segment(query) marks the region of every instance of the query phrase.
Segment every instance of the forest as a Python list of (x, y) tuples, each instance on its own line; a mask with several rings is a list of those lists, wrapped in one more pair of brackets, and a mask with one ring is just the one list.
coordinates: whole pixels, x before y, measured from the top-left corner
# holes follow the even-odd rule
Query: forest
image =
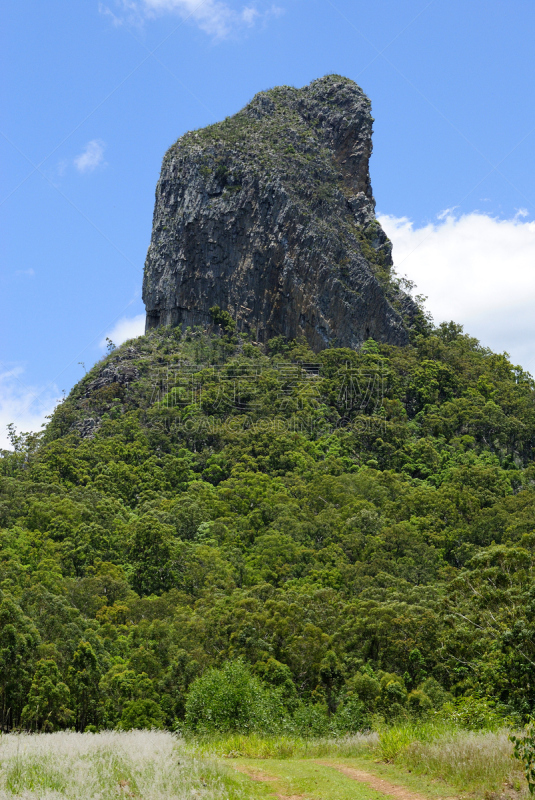
[(535, 709), (535, 386), (532, 377), (502, 354), (493, 353), (453, 323), (435, 326), (423, 318), (406, 348), (367, 341), (359, 351), (339, 347), (312, 353), (305, 342), (275, 338), (262, 345), (237, 332), (225, 313), (214, 309), (215, 330), (159, 328), (109, 351), (60, 403), (39, 435), (10, 429), (12, 448), (0, 457), (0, 722), (2, 730), (23, 729), (35, 731), (163, 728), (184, 733), (245, 732), (335, 735), (369, 729), (374, 720), (416, 719), (441, 712), (470, 726), (492, 717), (523, 723)]

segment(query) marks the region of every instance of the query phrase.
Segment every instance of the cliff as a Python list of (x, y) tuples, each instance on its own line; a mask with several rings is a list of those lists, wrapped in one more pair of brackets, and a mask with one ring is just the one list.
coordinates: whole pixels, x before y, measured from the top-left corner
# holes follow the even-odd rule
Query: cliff
[(214, 304), (231, 313), (239, 329), (251, 334), (260, 342), (281, 334), (291, 339), (303, 335), (316, 352), (330, 345), (358, 347), (368, 338), (401, 346), (408, 341), (406, 320), (415, 310), (409, 297), (401, 293), (391, 277), (391, 245), (375, 217), (375, 205), (369, 175), (369, 160), (372, 149), (372, 121), (369, 99), (355, 83), (339, 76), (326, 76), (301, 89), (282, 86), (258, 94), (242, 111), (222, 122), (182, 136), (166, 153), (157, 186), (152, 235), (145, 266), (143, 297), (147, 312), (147, 327), (211, 325), (209, 310)]

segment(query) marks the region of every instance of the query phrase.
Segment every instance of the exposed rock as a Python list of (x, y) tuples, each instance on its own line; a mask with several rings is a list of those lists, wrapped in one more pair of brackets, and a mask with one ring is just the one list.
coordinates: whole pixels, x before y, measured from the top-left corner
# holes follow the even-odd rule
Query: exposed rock
[[(124, 358), (117, 359), (117, 363), (108, 363), (99, 373), (96, 379), (87, 384), (85, 388), (85, 395), (89, 396), (98, 390), (111, 385), (115, 383), (121, 386), (126, 386), (137, 379), (138, 375), (138, 371), (136, 367), (124, 362), (128, 360)], [(129, 348), (128, 353), (138, 354), (133, 348)]]
[(260, 342), (280, 334), (293, 339), (303, 334), (315, 351), (330, 345), (357, 347), (368, 338), (400, 345), (408, 341), (405, 318), (414, 306), (391, 279), (391, 245), (376, 219), (368, 165), (372, 148), (370, 102), (356, 83), (339, 76), (327, 76), (301, 89), (282, 87), (259, 93), (241, 112), (222, 122), (182, 137), (165, 155), (156, 194), (152, 236), (145, 267), (143, 296), (147, 312), (147, 329), (163, 325), (211, 325), (210, 308), (216, 304), (231, 314), (241, 330), (254, 334)]
[(78, 431), (82, 439), (87, 438), (92, 439), (99, 428), (101, 424), (100, 419), (91, 418), (87, 418), (78, 422), (73, 425), (73, 429)]

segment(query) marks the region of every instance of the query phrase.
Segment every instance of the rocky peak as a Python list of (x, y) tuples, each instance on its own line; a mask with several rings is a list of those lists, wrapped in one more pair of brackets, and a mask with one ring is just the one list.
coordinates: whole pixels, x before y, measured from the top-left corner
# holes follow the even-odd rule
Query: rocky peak
[(331, 345), (358, 347), (369, 337), (395, 344), (407, 342), (406, 326), (400, 309), (411, 307), (392, 279), (391, 245), (376, 219), (369, 173), (369, 158), (372, 150), (370, 101), (355, 83), (339, 76), (326, 76), (301, 89), (285, 86), (258, 93), (243, 110), (221, 122), (183, 136), (166, 153), (157, 187), (152, 236), (146, 261), (143, 294), (147, 310), (147, 328), (163, 325), (211, 325), (209, 310), (214, 304), (231, 313), (239, 329), (253, 334), (261, 341), (280, 334), (293, 339), (303, 334), (315, 351)]

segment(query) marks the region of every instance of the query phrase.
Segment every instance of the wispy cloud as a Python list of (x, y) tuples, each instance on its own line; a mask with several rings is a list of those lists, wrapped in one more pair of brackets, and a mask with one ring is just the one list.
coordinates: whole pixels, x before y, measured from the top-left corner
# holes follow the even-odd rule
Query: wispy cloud
[(128, 340), (143, 335), (145, 331), (145, 314), (141, 314), (131, 318), (125, 317), (121, 318), (107, 334), (102, 339), (98, 345), (102, 348), (106, 347), (108, 338), (116, 345), (119, 345)]
[(79, 155), (74, 158), (74, 164), (78, 171), (82, 173), (90, 172), (94, 170), (98, 167), (104, 164), (104, 154), (105, 144), (100, 140), (95, 139), (88, 142), (83, 151)]
[(0, 448), (11, 449), (11, 445), (8, 438), (7, 425), (13, 423), (19, 432), (35, 432), (40, 430), (42, 425), (60, 400), (60, 392), (56, 387), (46, 388), (31, 386), (27, 386), (24, 380), (24, 368), (18, 364), (13, 369), (0, 371)]
[(33, 268), (28, 268), (30, 269), (22, 270), (16, 270), (14, 274), (17, 276), (24, 275), (29, 276), (31, 277), (35, 275), (35, 272)]
[(526, 220), (524, 208), (512, 219), (502, 220), (477, 212), (457, 216), (451, 209), (437, 216), (437, 221), (421, 227), (415, 226), (412, 220), (384, 215), (379, 220), (393, 243), (394, 262), (399, 274), (405, 274), (416, 283), (418, 291), (428, 297), (427, 305), (436, 322), (453, 320), (464, 325), (467, 332), (479, 338), (483, 344), (496, 350), (509, 352), (513, 360), (535, 374), (535, 240), (535, 222)]
[(240, 28), (251, 27), (262, 19), (280, 15), (283, 10), (275, 5), (264, 11), (259, 11), (255, 5), (243, 6), (239, 10), (223, 0), (115, 0), (116, 12), (102, 3), (98, 4), (100, 13), (109, 16), (114, 25), (131, 24), (140, 26), (145, 20), (168, 14), (174, 14), (194, 22), (202, 31), (216, 39), (224, 39)]

